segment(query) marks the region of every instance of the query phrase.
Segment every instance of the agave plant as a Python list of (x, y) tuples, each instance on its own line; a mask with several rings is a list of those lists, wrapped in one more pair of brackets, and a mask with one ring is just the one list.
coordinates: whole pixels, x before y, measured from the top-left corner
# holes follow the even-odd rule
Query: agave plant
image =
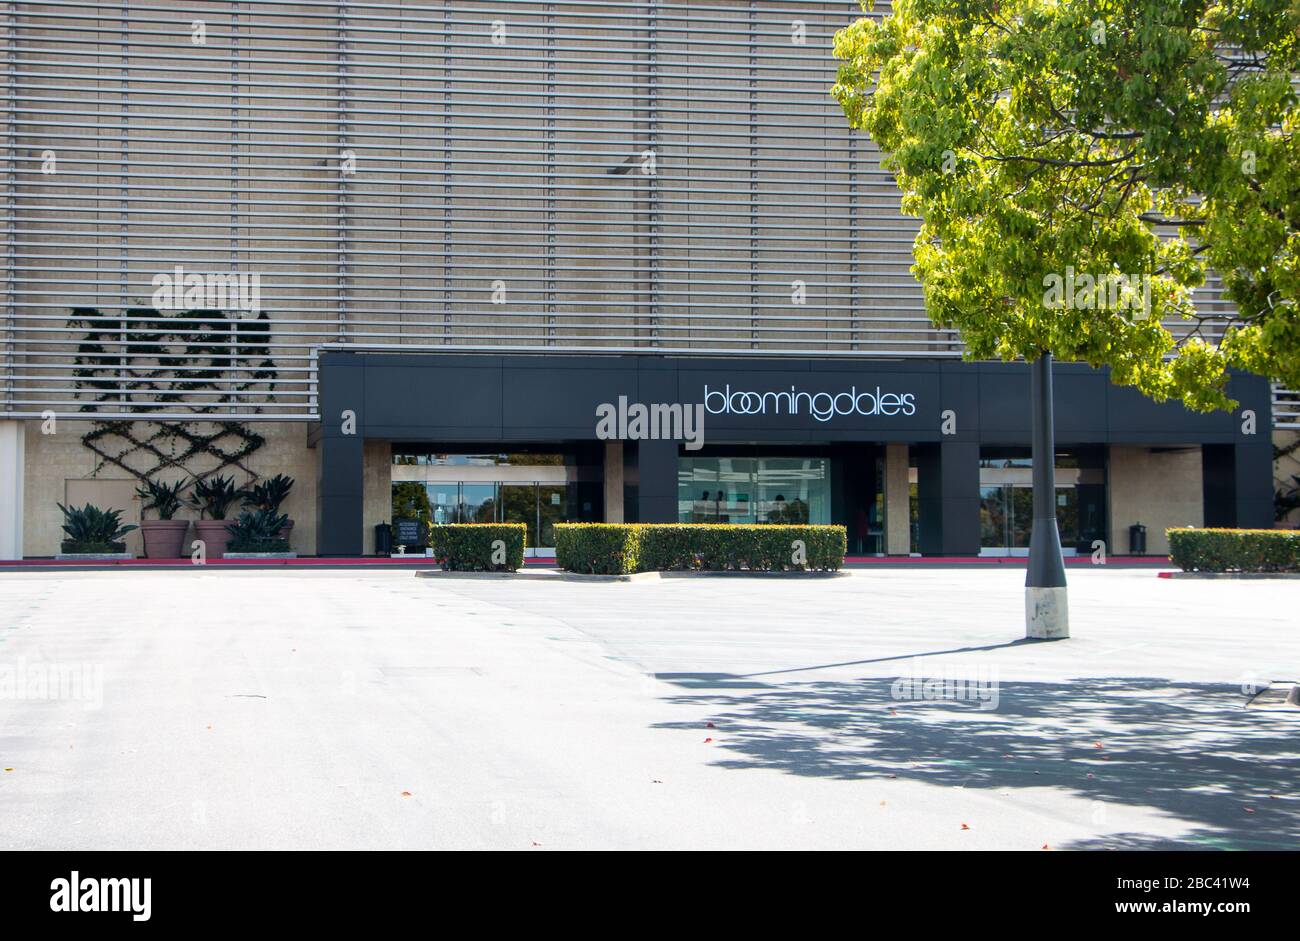
[(278, 513), (281, 505), (288, 495), (294, 484), (294, 479), (282, 474), (256, 484), (247, 490), (245, 498), (246, 505), (259, 510), (264, 510), (274, 514)]
[(62, 543), (63, 551), (71, 553), (104, 552), (120, 552), (124, 550), (123, 537), (138, 528), (135, 524), (122, 525), (121, 520), (121, 511), (113, 509), (103, 510), (88, 503), (83, 507), (66, 507), (60, 503), (59, 507), (63, 514), (64, 522), (62, 528), (67, 537)]
[(145, 501), (142, 505), (142, 514), (148, 510), (156, 510), (159, 520), (171, 520), (182, 505), (181, 494), (186, 485), (186, 481), (180, 480), (170, 484), (146, 479), (143, 487), (137, 488), (136, 493)]
[(228, 550), (236, 552), (282, 552), (288, 550), (288, 543), (280, 537), (280, 533), (288, 523), (288, 517), (267, 509), (244, 510), (235, 521), (227, 525), (226, 529), (230, 536)]
[(247, 491), (237, 487), (232, 477), (216, 476), (210, 478), (197, 480), (194, 485), (192, 496), (189, 501), (190, 505), (200, 512), (200, 519), (205, 517), (215, 520), (225, 520), (231, 506), (248, 496)]

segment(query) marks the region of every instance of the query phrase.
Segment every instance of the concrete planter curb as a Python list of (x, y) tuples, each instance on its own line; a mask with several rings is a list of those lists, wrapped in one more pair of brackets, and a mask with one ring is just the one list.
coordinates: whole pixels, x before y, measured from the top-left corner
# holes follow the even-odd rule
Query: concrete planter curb
[(261, 553), (251, 552), (224, 552), (221, 558), (228, 559), (297, 559), (297, 553), (293, 552), (276, 553), (276, 552)]
[(111, 561), (130, 560), (135, 558), (133, 553), (126, 552), (122, 553), (61, 553), (54, 556), (56, 561)]
[(761, 578), (823, 578), (846, 577), (851, 574), (843, 570), (828, 572), (759, 572), (737, 571), (656, 571), (625, 574), (596, 574), (576, 573), (557, 570), (504, 572), (462, 572), (433, 569), (414, 572), (416, 577), (477, 578), (499, 579), (506, 578), (557, 580), (580, 582), (626, 582), (682, 578), (717, 577)]
[(577, 582), (626, 582), (652, 580), (661, 577), (661, 572), (650, 572), (619, 574), (599, 574), (577, 573), (557, 570), (556, 574), (561, 580)]
[(725, 577), (746, 578), (807, 579), (846, 577), (851, 573), (845, 570), (821, 571), (759, 571), (712, 570), (708, 571), (668, 571), (645, 573), (663, 578)]
[[(414, 574), (418, 577), (430, 578), (434, 577), (458, 579), (508, 579), (512, 578), (529, 579), (555, 579), (559, 573), (552, 571), (449, 571), (438, 568), (417, 569)], [(407, 558), (419, 559), (423, 557), (408, 554)]]
[(1300, 579), (1300, 573), (1292, 572), (1278, 572), (1274, 573), (1262, 572), (1231, 572), (1227, 573), (1174, 571), (1176, 572), (1159, 572), (1157, 577), (1176, 579), (1251, 579)]

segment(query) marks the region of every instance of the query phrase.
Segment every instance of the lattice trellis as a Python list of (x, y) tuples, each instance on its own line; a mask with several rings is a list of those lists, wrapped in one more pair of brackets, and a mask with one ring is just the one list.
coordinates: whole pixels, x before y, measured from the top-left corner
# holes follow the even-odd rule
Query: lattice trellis
[[(174, 468), (187, 477), (205, 478), (231, 467), (238, 468), (251, 480), (257, 476), (246, 464), (247, 459), (265, 444), (264, 438), (238, 422), (145, 422), (116, 421), (96, 423), (82, 438), (83, 444), (97, 456), (97, 462), (91, 476), (98, 476), (101, 470), (110, 465), (120, 468), (140, 480), (155, 479), (161, 473)], [(195, 467), (206, 457), (213, 465), (201, 470)]]

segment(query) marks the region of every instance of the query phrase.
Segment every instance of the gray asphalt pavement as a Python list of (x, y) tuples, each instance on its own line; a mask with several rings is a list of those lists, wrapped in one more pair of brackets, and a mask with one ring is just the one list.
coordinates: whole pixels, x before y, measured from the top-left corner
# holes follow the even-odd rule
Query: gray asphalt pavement
[(819, 580), (695, 578), (620, 583), (415, 577), (411, 571), (30, 572), (0, 576), (0, 848), (31, 848), (867, 848), (1295, 848), (1300, 830), (1300, 712), (1245, 708), (1251, 690), (1300, 677), (1300, 581), (1170, 581), (1143, 570), (1071, 571), (1072, 640), (1023, 643), (1022, 571), (885, 569)]

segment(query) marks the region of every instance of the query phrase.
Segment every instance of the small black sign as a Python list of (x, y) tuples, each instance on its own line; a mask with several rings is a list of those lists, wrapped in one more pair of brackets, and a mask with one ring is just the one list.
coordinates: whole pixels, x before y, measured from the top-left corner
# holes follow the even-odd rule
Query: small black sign
[(394, 545), (402, 545), (408, 547), (425, 545), (425, 528), (420, 520), (412, 518), (400, 518), (394, 520)]

